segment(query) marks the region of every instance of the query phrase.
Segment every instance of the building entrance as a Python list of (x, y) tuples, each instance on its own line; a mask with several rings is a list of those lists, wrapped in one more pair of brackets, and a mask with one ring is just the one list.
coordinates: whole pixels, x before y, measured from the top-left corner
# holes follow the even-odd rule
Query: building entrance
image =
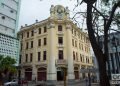
[(57, 81), (63, 81), (64, 79), (64, 71), (60, 70), (62, 71), (57, 71)]
[(25, 79), (27, 79), (29, 81), (33, 80), (32, 79), (32, 69), (31, 68), (27, 68), (26, 70), (25, 68)]
[(37, 76), (37, 80), (40, 81), (46, 81), (46, 68), (38, 68)]

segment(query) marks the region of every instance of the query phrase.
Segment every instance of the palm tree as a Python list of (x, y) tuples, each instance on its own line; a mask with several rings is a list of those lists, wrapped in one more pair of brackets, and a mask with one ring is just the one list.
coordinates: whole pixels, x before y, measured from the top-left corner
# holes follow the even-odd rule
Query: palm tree
[(1, 82), (2, 84), (4, 79), (8, 80), (10, 74), (17, 72), (16, 71), (15, 63), (16, 63), (15, 59), (14, 59), (9, 56), (4, 57), (3, 55), (0, 55), (0, 81), (3, 81)]

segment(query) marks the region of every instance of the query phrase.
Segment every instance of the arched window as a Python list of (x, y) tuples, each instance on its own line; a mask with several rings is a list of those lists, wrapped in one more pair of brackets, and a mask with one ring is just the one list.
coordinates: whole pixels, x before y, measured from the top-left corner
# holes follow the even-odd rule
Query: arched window
[(26, 70), (25, 68), (25, 79), (29, 81), (33, 80), (32, 79), (32, 69), (31, 68), (27, 68)]
[(62, 31), (62, 25), (58, 25), (58, 31)]

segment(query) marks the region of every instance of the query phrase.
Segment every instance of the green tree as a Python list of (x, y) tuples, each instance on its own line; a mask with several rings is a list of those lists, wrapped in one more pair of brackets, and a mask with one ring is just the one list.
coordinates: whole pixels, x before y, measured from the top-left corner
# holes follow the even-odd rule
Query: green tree
[(3, 81), (4, 78), (7, 78), (8, 79), (10, 74), (12, 73), (16, 73), (16, 71), (17, 71), (15, 66), (16, 60), (12, 58), (9, 56), (4, 57), (3, 55), (0, 55), (0, 81)]

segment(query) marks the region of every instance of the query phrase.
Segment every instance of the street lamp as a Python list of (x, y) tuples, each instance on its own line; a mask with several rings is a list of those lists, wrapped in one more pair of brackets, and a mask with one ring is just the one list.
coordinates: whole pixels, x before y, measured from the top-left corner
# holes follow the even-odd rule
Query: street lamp
[(120, 65), (119, 61), (119, 57), (118, 53), (117, 46), (118, 39), (113, 35), (112, 42), (113, 47), (114, 46), (116, 50), (115, 57), (116, 62), (117, 70), (115, 68), (115, 73), (119, 73), (119, 65)]

